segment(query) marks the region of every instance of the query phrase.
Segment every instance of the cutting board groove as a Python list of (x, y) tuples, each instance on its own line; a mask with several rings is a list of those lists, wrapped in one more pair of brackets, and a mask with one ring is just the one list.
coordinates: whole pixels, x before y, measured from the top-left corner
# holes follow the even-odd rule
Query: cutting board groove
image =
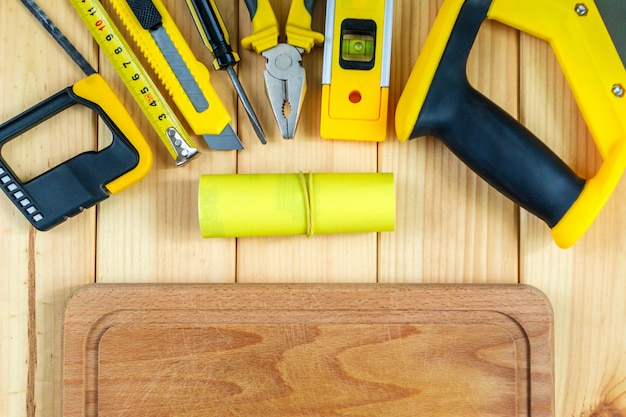
[(149, 415), (158, 417), (241, 416), (552, 416), (553, 405), (552, 310), (541, 293), (527, 286), (397, 285), (234, 285), (92, 285), (79, 290), (69, 301), (65, 313), (63, 410), (66, 417), (125, 416)]

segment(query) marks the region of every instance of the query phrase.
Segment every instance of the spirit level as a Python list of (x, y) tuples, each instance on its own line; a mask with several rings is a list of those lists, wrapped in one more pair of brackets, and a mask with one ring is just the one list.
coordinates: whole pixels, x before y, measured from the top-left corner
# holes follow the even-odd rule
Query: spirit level
[(380, 141), (385, 140), (387, 128), (388, 92), (389, 87), (393, 9), (393, 0), (369, 0), (357, 3), (349, 0), (328, 0), (327, 6), (323, 72), (322, 77), (322, 107), (320, 133), (323, 138)]

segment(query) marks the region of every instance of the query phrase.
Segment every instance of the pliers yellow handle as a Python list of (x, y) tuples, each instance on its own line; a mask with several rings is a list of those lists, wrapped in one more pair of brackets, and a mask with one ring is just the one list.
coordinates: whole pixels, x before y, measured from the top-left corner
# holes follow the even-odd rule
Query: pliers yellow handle
[(244, 48), (248, 50), (253, 50), (259, 54), (266, 50), (276, 46), (278, 43), (279, 32), (277, 20), (269, 0), (244, 0), (249, 11), (254, 30), (252, 34), (242, 39), (241, 43)]
[(324, 34), (311, 30), (312, 17), (314, 1), (296, 0), (291, 4), (285, 29), (287, 38), (287, 43), (294, 46), (301, 48), (308, 53), (316, 45), (321, 44), (324, 40)]
[[(277, 46), (279, 34), (278, 23), (269, 0), (244, 0), (249, 11), (253, 26), (254, 32), (250, 35), (242, 39), (241, 43), (244, 48), (250, 50), (252, 49), (259, 54), (273, 47)], [(308, 53), (316, 45), (322, 43), (324, 39), (324, 35), (311, 29), (312, 16), (314, 1), (310, 0), (294, 0), (291, 4), (285, 29), (288, 44), (302, 49)]]

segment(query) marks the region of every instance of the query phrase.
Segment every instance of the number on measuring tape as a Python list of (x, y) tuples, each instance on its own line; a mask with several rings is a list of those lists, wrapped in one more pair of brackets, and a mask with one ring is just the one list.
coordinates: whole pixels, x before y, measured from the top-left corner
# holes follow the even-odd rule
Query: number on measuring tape
[[(167, 148), (178, 164), (184, 163), (197, 153), (197, 150), (191, 141), (188, 134), (153, 82), (108, 15), (98, 0), (73, 0), (72, 4), (76, 10), (105, 55), (109, 60), (127, 88)], [(178, 151), (178, 147), (181, 140), (186, 145), (184, 154)], [(172, 142), (172, 132), (176, 132), (176, 144)]]

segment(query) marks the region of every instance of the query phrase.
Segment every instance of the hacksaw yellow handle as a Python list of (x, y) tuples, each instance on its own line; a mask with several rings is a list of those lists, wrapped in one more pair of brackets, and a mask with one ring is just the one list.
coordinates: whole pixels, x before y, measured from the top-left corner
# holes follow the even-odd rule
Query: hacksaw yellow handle
[(115, 194), (144, 178), (149, 172), (152, 166), (153, 160), (152, 152), (144, 137), (123, 104), (106, 82), (99, 74), (94, 74), (75, 83), (72, 87), (72, 91), (79, 97), (99, 107), (102, 111), (115, 125), (122, 135), (137, 152), (138, 160), (136, 166), (127, 172), (123, 173), (115, 179), (106, 184), (106, 188), (110, 193)]

